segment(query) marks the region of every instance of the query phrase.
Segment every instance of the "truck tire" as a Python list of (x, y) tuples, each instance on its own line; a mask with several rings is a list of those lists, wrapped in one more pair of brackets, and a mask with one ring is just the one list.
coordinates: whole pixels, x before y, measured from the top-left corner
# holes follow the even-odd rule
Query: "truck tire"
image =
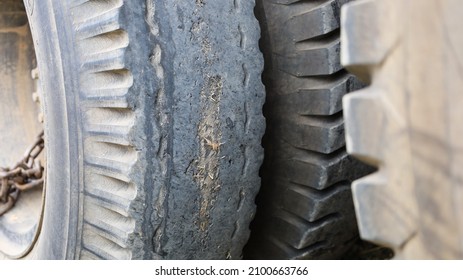
[(362, 86), (358, 80), (343, 70), (340, 64), (339, 14), (341, 5), (346, 1), (333, 0), (321, 1), (277, 0), (257, 0), (256, 13), (261, 24), (262, 38), (260, 45), (265, 57), (265, 68), (263, 78), (267, 91), (267, 98), (264, 111), (267, 122), (267, 129), (264, 138), (265, 158), (262, 170), (262, 188), (257, 200), (258, 208), (256, 218), (253, 224), (251, 239), (246, 249), (248, 258), (301, 259), (339, 258), (359, 239), (351, 196), (350, 181), (367, 174), (373, 170), (346, 155), (341, 100), (343, 95)]
[(414, 259), (459, 259), (463, 258), (462, 183), (462, 141), (463, 99), (461, 95), (463, 84), (461, 77), (463, 37), (461, 31), (461, 2), (449, 0), (402, 1), (396, 0), (369, 0), (350, 3), (342, 12), (343, 32), (342, 62), (351, 71), (371, 84), (368, 88), (346, 96), (344, 100), (348, 152), (366, 162), (378, 166), (379, 171), (353, 183), (354, 201), (361, 235), (364, 239), (393, 248), (397, 258)]
[[(260, 185), (258, 172), (263, 156), (261, 141), (265, 125), (262, 112), (265, 93), (260, 78), (264, 61), (258, 48), (259, 28), (253, 13), (254, 1), (244, 1), (78, 0), (24, 0), (37, 58), (43, 102), (47, 156), (47, 176), (42, 220), (34, 243), (26, 250), (12, 254), (1, 252), (8, 258), (69, 259), (236, 259), (241, 257), (243, 247), (249, 236), (249, 226), (255, 210), (254, 199)], [(22, 6), (21, 1), (1, 0), (2, 10), (10, 5)], [(0, 24), (4, 24), (13, 13), (0, 13)], [(5, 32), (14, 33), (17, 26), (8, 26)], [(17, 16), (25, 17), (25, 11), (17, 11)]]

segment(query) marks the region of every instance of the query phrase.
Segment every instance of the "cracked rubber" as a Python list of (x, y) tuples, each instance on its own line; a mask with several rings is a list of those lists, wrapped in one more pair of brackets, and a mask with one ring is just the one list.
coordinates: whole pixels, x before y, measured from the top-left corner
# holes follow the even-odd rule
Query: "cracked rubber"
[(264, 61), (258, 48), (259, 28), (253, 12), (254, 1), (236, 1), (87, 0), (28, 0), (26, 4), (38, 58), (45, 108), (48, 167), (45, 214), (42, 230), (36, 245), (28, 257), (48, 259), (238, 259), (249, 236), (249, 224), (255, 212), (254, 199), (260, 185), (258, 173), (263, 157), (261, 141), (265, 125), (262, 112), (265, 93), (260, 78)]
[(342, 112), (342, 96), (363, 86), (360, 82), (341, 67), (339, 54), (340, 46), (339, 14), (341, 5), (348, 1), (329, 0), (325, 1), (273, 0), (258, 0), (256, 10), (263, 34), (260, 45), (265, 57), (264, 83), (268, 92), (264, 112), (267, 122), (267, 130), (264, 138), (265, 158), (262, 171), (263, 184), (257, 200), (258, 208), (256, 218), (252, 226), (251, 240), (246, 248), (246, 256), (250, 258), (301, 259), (340, 258), (358, 238), (358, 233), (350, 190), (351, 181), (372, 171), (372, 169), (349, 157), (345, 152), (344, 123)]
[(425, 0), (421, 1), (404, 0), (369, 0), (352, 2), (342, 9), (343, 38), (342, 63), (351, 71), (371, 83), (369, 87), (344, 97), (347, 143), (347, 149), (349, 153), (379, 168), (378, 172), (354, 182), (353, 193), (357, 217), (362, 238), (394, 249), (397, 259), (463, 259), (463, 205), (461, 170), (463, 165), (462, 142), (463, 99), (461, 95), (463, 84), (461, 77), (463, 61), (461, 53), (463, 38), (461, 31), (461, 3), (457, 1)]

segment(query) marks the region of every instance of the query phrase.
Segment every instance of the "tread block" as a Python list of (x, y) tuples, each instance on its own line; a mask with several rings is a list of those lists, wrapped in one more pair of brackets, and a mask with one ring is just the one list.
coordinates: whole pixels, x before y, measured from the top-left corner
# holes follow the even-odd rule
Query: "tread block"
[(341, 212), (349, 208), (345, 205), (352, 205), (352, 197), (350, 185), (348, 182), (344, 182), (330, 188), (325, 191), (317, 191), (310, 188), (292, 184), (288, 188), (284, 193), (282, 206), (283, 205), (284, 209), (299, 216), (300, 217), (310, 222), (315, 222), (316, 220), (335, 212)]
[(341, 215), (337, 213), (328, 215), (312, 223), (307, 222), (287, 212), (281, 211), (273, 220), (275, 234), (295, 249), (300, 250), (310, 246), (319, 242), (323, 242), (331, 239), (335, 236), (340, 236), (347, 232), (348, 236), (350, 231), (357, 226), (354, 224), (349, 225)]
[(298, 77), (314, 75), (314, 76), (321, 75), (329, 75), (340, 71), (342, 68), (340, 61), (340, 43), (338, 39), (324, 46), (318, 46), (318, 48), (313, 49), (301, 50), (290, 55), (285, 55), (275, 54), (275, 60), (279, 69)]
[(365, 175), (371, 172), (372, 168), (354, 159), (346, 154), (344, 150), (338, 151), (332, 155), (324, 155), (300, 150), (291, 152), (277, 151), (276, 159), (272, 164), (273, 175), (301, 185), (308, 186), (320, 190), (325, 189), (333, 184), (347, 180), (350, 181)]
[(277, 115), (282, 115), (286, 112), (290, 112), (301, 115), (322, 116), (329, 116), (338, 113), (342, 110), (342, 97), (349, 92), (360, 89), (364, 86), (360, 81), (353, 76), (342, 71), (332, 76), (314, 77), (296, 77), (279, 71), (278, 75), (285, 77), (284, 79), (279, 79), (275, 81), (274, 93), (268, 98), (266, 106), (272, 110), (278, 112)]
[[(379, 97), (380, 93), (376, 89), (370, 88), (358, 91), (343, 98), (346, 134), (346, 146), (348, 153), (353, 155), (373, 165), (378, 165), (378, 161), (383, 159), (381, 154), (385, 133), (384, 129), (387, 124), (386, 115)], [(350, 137), (350, 135), (355, 135), (355, 138)]]
[(385, 173), (381, 172), (365, 177), (354, 182), (352, 186), (355, 209), (356, 209), (360, 233), (363, 239), (394, 248), (398, 248), (406, 242), (416, 232), (416, 211), (410, 195), (407, 191), (407, 186), (388, 184), (388, 180)]
[(400, 32), (394, 28), (402, 28), (398, 25), (388, 23), (396, 21), (398, 16), (394, 13), (395, 9), (391, 9), (392, 1), (361, 0), (349, 3), (343, 6), (341, 12), (341, 23), (343, 27), (341, 30), (341, 39), (342, 43), (341, 60), (342, 64), (351, 72), (355, 74), (364, 81), (371, 81), (369, 68), (375, 65), (379, 65), (398, 41)]
[[(322, 153), (327, 154), (334, 152), (345, 145), (344, 134), (344, 122), (341, 114), (330, 117), (296, 116), (286, 119), (280, 119), (273, 122), (275, 133), (287, 142), (295, 147)], [(311, 141), (307, 141), (307, 139), (311, 139)]]
[(340, 1), (330, 0), (320, 4), (314, 8), (308, 5), (311, 2), (304, 2), (308, 9), (306, 10), (299, 8), (296, 14), (287, 21), (287, 29), (291, 31), (293, 41), (300, 41), (305, 40), (326, 34), (339, 28)]

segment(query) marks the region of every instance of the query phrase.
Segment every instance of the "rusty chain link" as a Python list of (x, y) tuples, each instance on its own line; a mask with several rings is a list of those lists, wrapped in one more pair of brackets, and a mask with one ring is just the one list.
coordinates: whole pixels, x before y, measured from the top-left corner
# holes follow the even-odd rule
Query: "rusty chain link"
[(44, 132), (42, 131), (38, 136), (33, 145), (28, 149), (26, 151), (23, 158), (11, 168), (0, 168), (0, 180), (1, 184), (0, 189), (0, 216), (4, 214), (12, 208), (17, 200), (20, 192), (39, 187), (42, 187), (44, 182), (43, 173), (44, 169), (41, 165), (40, 161), (36, 158), (40, 155), (44, 148)]

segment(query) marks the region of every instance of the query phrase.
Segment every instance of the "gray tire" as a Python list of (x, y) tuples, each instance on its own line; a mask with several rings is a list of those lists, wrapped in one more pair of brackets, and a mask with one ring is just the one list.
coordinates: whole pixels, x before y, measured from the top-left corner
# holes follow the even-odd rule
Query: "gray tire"
[(265, 125), (261, 111), (264, 98), (264, 90), (260, 78), (263, 62), (258, 48), (259, 28), (253, 13), (254, 1), (172, 1), (150, 0), (146, 1), (106, 0), (25, 0), (34, 43), (44, 96), (45, 130), (47, 149), (47, 183), (43, 222), (38, 238), (31, 252), (24, 257), (47, 259), (240, 259), (242, 249), (249, 236), (249, 225), (255, 210), (254, 199), (260, 183), (258, 172), (263, 156), (261, 141)]
[(378, 166), (378, 172), (354, 182), (353, 187), (354, 201), (361, 235), (364, 239), (393, 248), (397, 258), (416, 259), (459, 259), (463, 258), (462, 185), (462, 140), (463, 100), (461, 93), (463, 86), (461, 75), (463, 37), (461, 31), (461, 2), (433, 0), (414, 1), (390, 0), (354, 1), (343, 10), (343, 37), (342, 61), (349, 69), (371, 84), (368, 88), (349, 95), (344, 100), (348, 152), (366, 162)]
[(264, 83), (267, 89), (267, 97), (264, 113), (267, 119), (267, 130), (264, 138), (265, 160), (262, 170), (263, 184), (258, 199), (258, 210), (247, 252), (250, 258), (303, 259), (340, 258), (358, 238), (358, 233), (352, 201), (350, 185), (351, 181), (372, 171), (369, 167), (349, 157), (345, 151), (344, 128), (341, 101), (343, 95), (362, 86), (358, 80), (344, 71), (340, 64), (339, 11), (343, 1), (258, 0), (256, 10), (264, 34), (260, 45), (265, 57)]

